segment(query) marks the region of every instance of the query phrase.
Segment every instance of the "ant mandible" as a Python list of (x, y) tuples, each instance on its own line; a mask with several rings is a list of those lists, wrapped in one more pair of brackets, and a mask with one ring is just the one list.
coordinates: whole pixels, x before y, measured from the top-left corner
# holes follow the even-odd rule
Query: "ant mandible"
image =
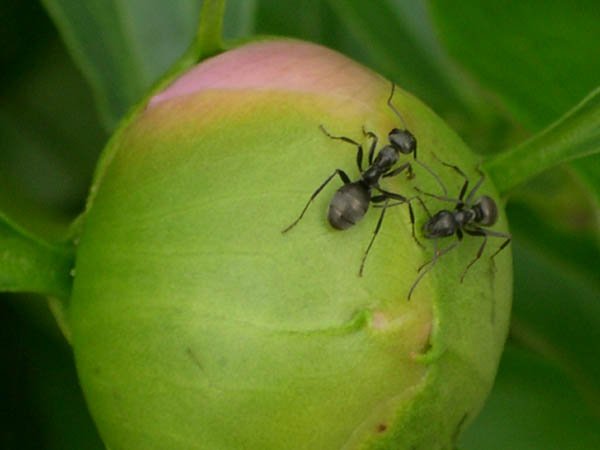
[[(398, 110), (391, 104), (395, 89), (393, 81), (387, 104), (403, 123), (404, 129), (393, 128), (388, 134), (389, 144), (384, 146), (375, 154), (378, 142), (378, 138), (376, 134), (363, 128), (363, 133), (365, 137), (372, 139), (368, 154), (368, 161), (369, 167), (363, 170), (363, 148), (361, 144), (350, 138), (343, 136), (335, 136), (331, 134), (320, 124), (320, 129), (327, 137), (354, 145), (357, 149), (356, 161), (360, 174), (360, 179), (352, 182), (347, 174), (342, 170), (338, 168), (314, 191), (297, 219), (284, 229), (282, 233), (288, 232), (302, 219), (309, 206), (317, 196), (337, 174), (344, 184), (335, 193), (329, 205), (328, 220), (332, 227), (339, 230), (344, 230), (356, 224), (366, 213), (370, 203), (383, 203), (392, 199), (397, 200), (401, 203), (408, 203), (414, 239), (419, 243), (416, 237), (414, 229), (414, 215), (409, 199), (402, 195), (384, 190), (379, 184), (380, 179), (395, 176), (406, 170), (410, 179), (414, 176), (411, 164), (407, 162), (392, 170), (393, 166), (398, 162), (401, 154), (412, 155), (417, 161), (417, 141), (413, 134), (406, 129), (406, 125)], [(370, 243), (363, 257), (359, 274), (362, 274), (365, 259), (380, 228), (386, 208), (384, 207)], [(379, 194), (373, 195), (375, 189)]]
[[(488, 236), (506, 239), (491, 256), (491, 260), (510, 243), (512, 238), (511, 234), (483, 228), (493, 226), (498, 220), (498, 209), (495, 201), (490, 197), (485, 195), (475, 198), (477, 192), (484, 181), (485, 175), (478, 166), (476, 169), (481, 178), (465, 198), (469, 183), (468, 177), (459, 167), (440, 161), (445, 166), (453, 169), (465, 179), (457, 199), (448, 197), (447, 190), (443, 184), (444, 195), (440, 196), (424, 192), (418, 188), (414, 187), (419, 193), (439, 200), (454, 203), (456, 207), (452, 211), (443, 209), (432, 215), (422, 201), (420, 201), (429, 218), (423, 226), (423, 234), (425, 238), (433, 240), (434, 248), (434, 255), (432, 259), (418, 268), (420, 273), (410, 289), (408, 296), (409, 301), (416, 286), (426, 273), (432, 269), (441, 256), (445, 255), (453, 249), (462, 241), (463, 233), (473, 236), (483, 237), (483, 241), (474, 259), (470, 261), (464, 270), (460, 279), (462, 283), (468, 271), (481, 257), (487, 243)], [(442, 250), (437, 251), (437, 239), (452, 236), (457, 236), (457, 241)]]

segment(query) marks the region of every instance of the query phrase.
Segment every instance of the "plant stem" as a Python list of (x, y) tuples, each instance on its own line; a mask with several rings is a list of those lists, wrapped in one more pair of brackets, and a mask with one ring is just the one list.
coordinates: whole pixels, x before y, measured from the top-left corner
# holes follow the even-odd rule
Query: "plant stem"
[(225, 0), (204, 0), (201, 11), (200, 19), (196, 35), (195, 41), (192, 46), (196, 61), (202, 60), (223, 51), (222, 36), (223, 20), (225, 9)]
[(74, 263), (74, 252), (71, 244), (55, 243), (49, 243), (22, 228), (0, 212), (0, 291), (9, 292), (27, 292), (39, 294), (45, 296), (52, 296), (66, 302), (70, 296), (72, 281), (70, 274)]

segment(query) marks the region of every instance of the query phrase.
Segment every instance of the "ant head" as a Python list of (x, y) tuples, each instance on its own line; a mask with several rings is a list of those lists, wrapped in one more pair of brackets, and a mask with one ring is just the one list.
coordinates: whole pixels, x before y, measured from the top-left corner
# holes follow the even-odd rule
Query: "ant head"
[(390, 143), (394, 148), (394, 149), (403, 154), (409, 154), (414, 153), (416, 158), (417, 141), (413, 134), (407, 130), (402, 130), (395, 128), (389, 132), (388, 137)]
[(452, 212), (445, 210), (441, 210), (429, 219), (423, 226), (423, 235), (428, 239), (451, 236), (455, 233), (458, 226)]
[(497, 207), (495, 201), (491, 198), (487, 196), (481, 196), (473, 208), (477, 210), (478, 220), (479, 223), (484, 226), (490, 226), (495, 224), (497, 220), (498, 216), (498, 212)]

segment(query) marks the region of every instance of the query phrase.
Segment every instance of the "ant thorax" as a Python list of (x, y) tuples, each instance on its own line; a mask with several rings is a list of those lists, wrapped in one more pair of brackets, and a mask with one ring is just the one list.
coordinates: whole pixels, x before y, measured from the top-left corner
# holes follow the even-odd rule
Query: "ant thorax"
[(382, 176), (387, 172), (395, 165), (399, 158), (399, 154), (395, 148), (389, 145), (387, 145), (380, 150), (374, 160), (372, 165), (363, 172), (361, 176), (365, 183), (371, 186), (376, 184)]
[(458, 210), (454, 212), (454, 218), (457, 224), (462, 227), (463, 226), (473, 221), (476, 217), (476, 213), (473, 211), (469, 209), (461, 209), (463, 210)]

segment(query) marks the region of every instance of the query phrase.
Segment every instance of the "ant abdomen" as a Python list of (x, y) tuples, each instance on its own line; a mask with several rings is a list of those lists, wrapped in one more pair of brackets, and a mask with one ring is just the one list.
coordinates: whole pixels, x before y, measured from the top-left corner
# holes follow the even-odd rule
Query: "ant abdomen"
[(364, 217), (368, 209), (370, 201), (370, 192), (358, 183), (350, 183), (343, 186), (336, 192), (331, 201), (329, 206), (328, 219), (331, 226), (339, 230), (347, 229), (355, 224)]

